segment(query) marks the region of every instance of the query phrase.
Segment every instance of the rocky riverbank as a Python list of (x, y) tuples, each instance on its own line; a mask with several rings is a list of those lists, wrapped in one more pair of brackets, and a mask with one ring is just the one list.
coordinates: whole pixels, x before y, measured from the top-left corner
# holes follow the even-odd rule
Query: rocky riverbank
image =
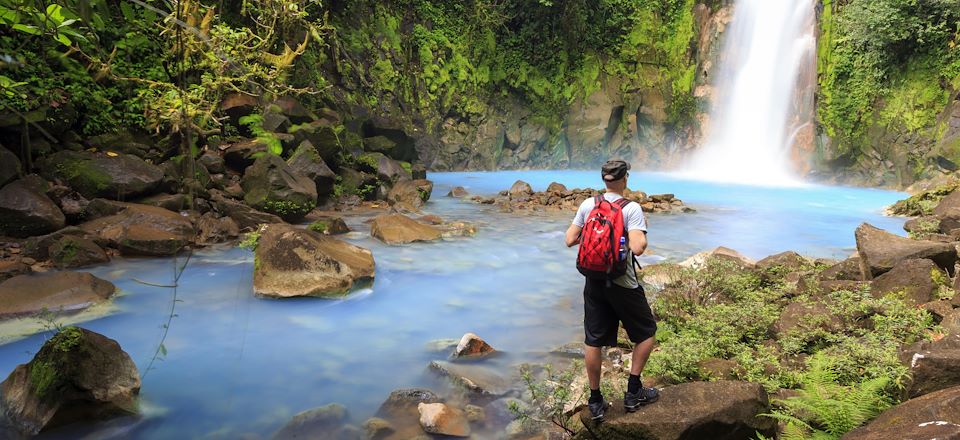
[[(552, 182), (545, 191), (535, 192), (527, 182), (518, 179), (508, 190), (503, 190), (496, 197), (472, 196), (462, 187), (455, 187), (447, 195), (451, 197), (466, 198), (477, 203), (488, 205), (496, 205), (501, 212), (550, 211), (576, 211), (582, 202), (586, 199), (601, 195), (603, 191), (591, 189), (567, 189), (565, 185), (557, 182)], [(626, 199), (639, 203), (645, 213), (689, 213), (696, 211), (692, 208), (687, 206), (673, 194), (648, 195), (641, 191), (634, 191), (626, 189), (623, 195)]]

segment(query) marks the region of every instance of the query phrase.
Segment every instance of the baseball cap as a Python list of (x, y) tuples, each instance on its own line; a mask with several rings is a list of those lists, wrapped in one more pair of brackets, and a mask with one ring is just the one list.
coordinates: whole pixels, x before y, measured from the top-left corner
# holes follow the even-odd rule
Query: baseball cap
[(602, 176), (605, 181), (615, 181), (624, 177), (630, 168), (630, 164), (622, 160), (609, 160), (602, 167)]

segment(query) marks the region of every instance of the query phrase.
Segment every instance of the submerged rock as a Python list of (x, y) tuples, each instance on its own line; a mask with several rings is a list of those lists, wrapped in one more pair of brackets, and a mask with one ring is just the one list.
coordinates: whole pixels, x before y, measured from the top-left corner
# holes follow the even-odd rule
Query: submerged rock
[(615, 405), (608, 410), (606, 420), (599, 424), (591, 421), (586, 409), (580, 415), (587, 429), (580, 432), (575, 439), (598, 438), (668, 440), (691, 439), (746, 440), (755, 438), (757, 433), (772, 437), (776, 431), (777, 421), (760, 415), (771, 412), (768, 397), (761, 385), (753, 383), (733, 381), (717, 381), (713, 382), (694, 382), (668, 387), (661, 390), (661, 398), (657, 403), (642, 407), (634, 413), (625, 413), (622, 406)]
[(443, 403), (419, 403), (418, 408), (420, 425), (425, 432), (432, 434), (460, 437), (469, 437), (471, 432), (469, 423), (462, 411), (451, 407)]
[(360, 440), (360, 436), (356, 429), (347, 425), (348, 415), (346, 408), (338, 404), (331, 404), (305, 411), (296, 415), (283, 427), (271, 437), (275, 440), (292, 440), (296, 439), (311, 440), (349, 440), (353, 439)]
[(510, 378), (502, 375), (491, 367), (477, 364), (458, 364), (442, 361), (434, 361), (429, 364), (429, 368), (441, 376), (448, 377), (453, 383), (462, 387), (476, 396), (491, 397), (497, 397), (502, 396), (510, 392), (512, 386)]
[(54, 312), (79, 310), (109, 299), (116, 291), (116, 287), (108, 281), (98, 278), (91, 274), (82, 272), (56, 272), (47, 274), (19, 275), (0, 283), (0, 318), (5, 318), (35, 314), (46, 310)]
[(141, 385), (140, 377), (135, 364), (127, 353), (122, 350), (117, 342), (97, 333), (75, 327), (68, 327), (46, 342), (37, 354), (29, 363), (17, 366), (7, 379), (0, 385), (2, 392), (2, 408), (9, 422), (23, 434), (34, 435), (47, 429), (75, 422), (103, 419), (137, 412), (137, 398)]
[(411, 389), (400, 389), (392, 391), (388, 397), (381, 405), (375, 414), (379, 417), (395, 419), (400, 419), (417, 414), (417, 406), (421, 403), (435, 403), (444, 401), (440, 397), (431, 390), (419, 388), (413, 388)]
[(469, 193), (466, 189), (461, 186), (456, 186), (449, 191), (447, 195), (448, 197), (461, 198), (465, 197), (469, 195)]
[(440, 239), (442, 234), (438, 228), (420, 223), (410, 218), (400, 214), (390, 214), (376, 217), (371, 225), (371, 235), (387, 244), (403, 244), (421, 241), (430, 241)]
[(889, 233), (863, 222), (857, 229), (855, 234), (863, 279), (869, 280), (891, 270), (895, 265), (901, 261), (909, 259), (930, 259), (939, 267), (944, 269), (952, 274), (957, 257), (957, 249), (951, 244), (920, 240), (914, 240)]
[(348, 293), (355, 283), (373, 280), (375, 266), (372, 253), (368, 250), (310, 230), (297, 228), (287, 225), (269, 225), (262, 234), (255, 252), (254, 292), (259, 295), (281, 298), (303, 296), (335, 297)]

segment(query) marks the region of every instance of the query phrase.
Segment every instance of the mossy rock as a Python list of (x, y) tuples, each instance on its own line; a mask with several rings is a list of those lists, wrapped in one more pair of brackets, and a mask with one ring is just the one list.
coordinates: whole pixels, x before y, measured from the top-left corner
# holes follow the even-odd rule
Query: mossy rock
[(158, 167), (148, 163), (135, 156), (123, 154), (115, 155), (84, 152), (61, 151), (46, 158), (39, 164), (42, 176), (50, 180), (60, 179), (86, 198), (104, 198), (120, 200), (151, 193), (160, 185), (165, 173)]
[(259, 210), (277, 215), (287, 221), (299, 221), (316, 206), (318, 196), (315, 182), (309, 178), (295, 173), (279, 156), (267, 155), (256, 160), (252, 166), (248, 168), (241, 183), (245, 193), (244, 199), (247, 204)]

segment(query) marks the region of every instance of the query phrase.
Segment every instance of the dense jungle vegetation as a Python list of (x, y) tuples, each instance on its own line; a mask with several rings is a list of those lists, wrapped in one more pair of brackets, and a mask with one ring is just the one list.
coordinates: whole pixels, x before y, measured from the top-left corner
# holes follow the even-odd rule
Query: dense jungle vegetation
[[(855, 158), (875, 148), (879, 135), (876, 128), (924, 136), (935, 144), (941, 140), (946, 130), (946, 118), (938, 118), (960, 86), (960, 3), (954, 0), (823, 0), (822, 5), (818, 65), (820, 80), (819, 118), (825, 132), (832, 137), (840, 153)], [(952, 160), (960, 159), (960, 143), (954, 142), (944, 147), (944, 154)]]

